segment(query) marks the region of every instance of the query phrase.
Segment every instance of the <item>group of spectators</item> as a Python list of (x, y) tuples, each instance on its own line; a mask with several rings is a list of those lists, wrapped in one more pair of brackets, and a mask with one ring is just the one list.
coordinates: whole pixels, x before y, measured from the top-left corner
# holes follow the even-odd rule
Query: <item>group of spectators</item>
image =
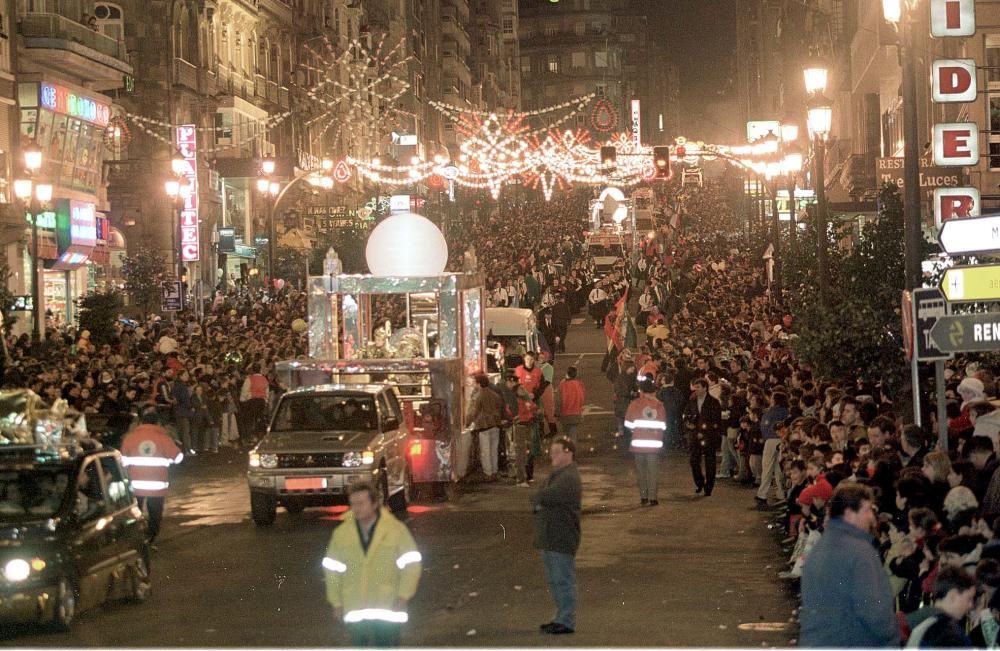
[[(1000, 424), (997, 380), (987, 366), (968, 359), (947, 364), (949, 446), (945, 452), (927, 430), (903, 423), (900, 408), (882, 385), (845, 378), (821, 378), (794, 354), (795, 321), (771, 291), (763, 268), (734, 236), (722, 235), (714, 225), (728, 210), (720, 190), (710, 184), (685, 206), (685, 225), (671, 245), (644, 248), (644, 273), (635, 279), (638, 338), (634, 346), (614, 349), (605, 362), (613, 382), (619, 436), (629, 437), (625, 416), (645, 377), (653, 381), (666, 415), (665, 445), (689, 450), (695, 491), (711, 496), (714, 480), (741, 482), (754, 490), (754, 507), (770, 513), (789, 561), (780, 577), (802, 587), (801, 644), (808, 646), (897, 646), (908, 638), (913, 646), (997, 646), (1000, 627), (1000, 475), (997, 455)], [(703, 405), (715, 400), (720, 408), (706, 425)]]
[(8, 339), (9, 362), (5, 366), (2, 381), (4, 388), (29, 388), (50, 402), (61, 399), (86, 416), (89, 429), (114, 446), (145, 410), (155, 410), (160, 422), (172, 426), (187, 452), (215, 452), (222, 446), (246, 447), (263, 426), (268, 404), (281, 386), (274, 372), (274, 361), (296, 357), (307, 352), (306, 334), (293, 331), (292, 322), (305, 316), (305, 294), (290, 289), (268, 296), (235, 293), (217, 296), (210, 313), (200, 322), (191, 314), (182, 314), (172, 321), (153, 316), (141, 322), (120, 318), (105, 341), (92, 341), (91, 333), (70, 328), (49, 328), (45, 342), (33, 345), (28, 335)]

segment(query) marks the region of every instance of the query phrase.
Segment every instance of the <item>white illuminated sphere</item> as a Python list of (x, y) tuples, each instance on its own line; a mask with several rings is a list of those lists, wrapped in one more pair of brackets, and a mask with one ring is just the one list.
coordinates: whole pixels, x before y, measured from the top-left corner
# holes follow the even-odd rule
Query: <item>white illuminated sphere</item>
[(377, 225), (368, 238), (366, 249), (366, 259), (370, 272), (376, 276), (432, 276), (441, 274), (447, 265), (448, 251), (446, 240), (437, 226), (423, 216), (410, 213), (401, 213), (389, 217)]

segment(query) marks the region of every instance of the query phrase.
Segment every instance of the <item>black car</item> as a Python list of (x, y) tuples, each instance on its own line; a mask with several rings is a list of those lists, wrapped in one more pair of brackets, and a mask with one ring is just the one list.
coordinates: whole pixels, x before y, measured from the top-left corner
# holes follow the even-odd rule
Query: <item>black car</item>
[(65, 449), (14, 446), (0, 449), (0, 624), (34, 622), (47, 623), (58, 629), (68, 629), (78, 613), (111, 600), (143, 601), (150, 595), (149, 551), (146, 539), (146, 522), (132, 491), (118, 451), (103, 449), (72, 453)]

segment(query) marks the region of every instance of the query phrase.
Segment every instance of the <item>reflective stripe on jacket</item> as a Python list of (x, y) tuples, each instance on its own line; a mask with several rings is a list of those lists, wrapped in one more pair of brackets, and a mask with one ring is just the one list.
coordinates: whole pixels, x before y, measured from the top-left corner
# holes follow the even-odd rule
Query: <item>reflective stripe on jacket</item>
[(666, 412), (662, 403), (652, 395), (646, 394), (641, 395), (630, 403), (625, 416), (625, 426), (632, 430), (630, 450), (636, 453), (657, 453), (662, 450), (664, 434), (666, 429)]
[(382, 509), (366, 554), (363, 548), (353, 512), (345, 514), (343, 521), (334, 531), (322, 564), (325, 576), (327, 599), (331, 606), (342, 608), (346, 623), (374, 620), (402, 623), (407, 621), (407, 612), (394, 609), (397, 599), (410, 600), (416, 592), (421, 572), (421, 556), (407, 527), (392, 515), (388, 509)]
[(121, 449), (124, 464), (128, 471), (133, 491), (137, 496), (156, 497), (166, 496), (169, 486), (169, 466), (179, 462), (183, 457), (182, 452), (163, 427), (153, 424), (140, 424), (123, 438)]

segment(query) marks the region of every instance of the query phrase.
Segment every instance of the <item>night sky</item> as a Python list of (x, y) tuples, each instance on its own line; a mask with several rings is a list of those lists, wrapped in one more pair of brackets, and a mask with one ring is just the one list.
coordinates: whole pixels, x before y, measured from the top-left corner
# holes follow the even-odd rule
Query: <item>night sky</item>
[(679, 68), (681, 80), (681, 99), (685, 114), (683, 122), (701, 133), (695, 135), (724, 137), (731, 129), (713, 123), (692, 124), (692, 120), (703, 117), (698, 109), (701, 105), (734, 97), (735, 91), (731, 78), (735, 63), (735, 26), (736, 0), (634, 0), (660, 27), (660, 32), (668, 39), (670, 53)]

